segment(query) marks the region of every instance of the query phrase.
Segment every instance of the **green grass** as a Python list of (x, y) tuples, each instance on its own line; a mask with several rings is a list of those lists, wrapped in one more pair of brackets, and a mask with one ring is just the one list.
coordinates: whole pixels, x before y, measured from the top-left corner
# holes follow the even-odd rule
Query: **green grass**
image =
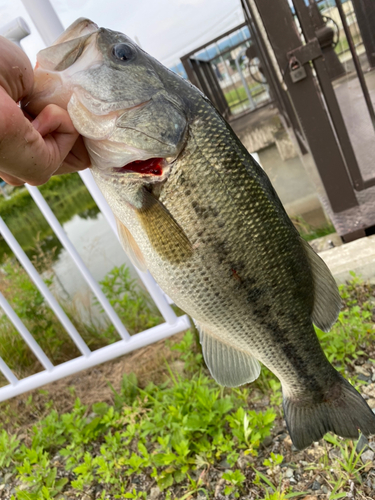
[[(11, 500), (40, 500), (74, 498), (89, 498), (94, 490), (96, 497), (105, 500), (132, 498), (148, 499), (151, 487), (159, 486), (163, 499), (215, 498), (215, 484), (221, 483), (221, 494), (230, 499), (244, 498), (251, 487), (256, 500), (282, 500), (307, 494), (305, 489), (284, 482), (281, 466), (300, 468), (307, 476), (310, 471), (323, 477), (331, 500), (345, 497), (354, 481), (357, 489), (362, 488), (362, 474), (371, 466), (362, 463), (353, 443), (328, 434), (322, 442), (326, 450), (319, 458), (300, 464), (284, 446), (278, 453), (262, 448), (261, 443), (273, 433), (273, 426), (282, 422), (280, 382), (263, 366), (261, 375), (255, 383), (235, 389), (225, 389), (217, 385), (205, 368), (199, 346), (193, 333), (189, 331), (179, 343), (170, 343), (170, 347), (184, 366), (178, 372), (166, 363), (164, 382), (140, 385), (135, 374), (124, 375), (120, 388), (116, 391), (111, 385), (112, 403), (96, 402), (89, 406), (77, 399), (69, 411), (62, 413), (55, 410), (47, 392), (43, 390), (44, 403), (36, 402), (37, 392), (27, 398), (24, 409), (32, 415), (39, 411), (44, 417), (35, 419), (34, 424), (17, 428), (17, 415), (11, 413), (10, 405), (2, 405), (2, 422), (0, 426), (0, 470), (15, 487)], [(369, 361), (375, 338), (373, 300), (375, 293), (374, 288), (353, 275), (352, 283), (339, 287), (345, 306), (330, 334), (316, 330), (329, 360), (355, 383), (354, 363)], [(155, 321), (145, 300), (134, 287), (125, 268), (116, 268), (102, 281), (102, 286), (119, 314), (127, 314), (127, 321), (136, 329), (151, 325)], [(25, 285), (24, 278), (11, 275), (11, 283), (22, 292), (13, 306), (20, 308), (26, 293), (34, 307), (18, 311), (26, 322), (29, 314), (39, 321), (47, 321), (42, 299), (30, 287)], [(266, 396), (269, 401), (267, 407), (253, 408)], [(338, 458), (331, 459), (328, 452), (334, 448)], [(56, 341), (55, 354), (64, 347)], [(130, 308), (133, 293), (137, 307)], [(41, 334), (37, 341), (44, 342)]]
[[(257, 412), (244, 407), (247, 389), (228, 390), (218, 387), (213, 380), (202, 373), (201, 358), (195, 353), (193, 336), (189, 331), (181, 344), (174, 347), (184, 351), (189, 372), (194, 374), (186, 378), (170, 372), (170, 380), (159, 386), (151, 383), (141, 390), (134, 375), (124, 376), (120, 392), (115, 392), (114, 406), (103, 403), (95, 403), (90, 410), (77, 400), (71, 412), (61, 415), (54, 411), (30, 429), (28, 439), (30, 444), (26, 446), (20, 439), (5, 432), (0, 433), (0, 467), (5, 467), (18, 478), (19, 484), (14, 499), (22, 500), (47, 499), (57, 497), (62, 490), (79, 496), (94, 486), (101, 489), (101, 498), (146, 498), (145, 492), (133, 489), (131, 479), (138, 475), (145, 473), (153, 479), (162, 491), (185, 482), (182, 489), (206, 491), (192, 476), (194, 470), (215, 465), (225, 457), (229, 467), (234, 467), (241, 451), (249, 455), (255, 455), (263, 439), (268, 436), (276, 415), (271, 408), (264, 412)], [(244, 477), (236, 468), (222, 477), (228, 481), (227, 491), (238, 497)], [(57, 471), (52, 458), (58, 454), (70, 478), (57, 478)]]
[[(245, 89), (242, 85), (236, 89), (233, 89), (227, 92), (223, 92), (230, 108), (232, 109), (236, 107), (240, 102), (245, 101), (245, 104), (248, 99)], [(259, 84), (255, 82), (248, 85), (250, 91), (254, 88), (259, 85)]]
[(335, 229), (332, 223), (328, 222), (326, 224), (319, 227), (314, 226), (305, 221), (303, 217), (299, 216), (292, 216), (291, 219), (293, 223), (299, 232), (302, 238), (309, 241), (334, 233)]

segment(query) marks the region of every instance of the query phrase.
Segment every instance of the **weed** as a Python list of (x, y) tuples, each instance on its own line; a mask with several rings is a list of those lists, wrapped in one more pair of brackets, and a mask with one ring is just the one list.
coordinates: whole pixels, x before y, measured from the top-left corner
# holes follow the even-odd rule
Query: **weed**
[(190, 329), (184, 336), (184, 337), (180, 343), (170, 344), (171, 351), (178, 351), (180, 355), (180, 359), (184, 362), (184, 368), (185, 372), (190, 373), (197, 372), (200, 368), (202, 364), (203, 357), (201, 353), (197, 351), (194, 341), (194, 337), (192, 332)]
[(0, 435), (0, 469), (3, 467), (8, 467), (13, 461), (13, 456), (15, 451), (18, 447), (20, 442), (15, 435), (9, 437), (5, 430), (1, 430)]
[(342, 444), (336, 436), (332, 434), (327, 434), (324, 438), (326, 441), (338, 447), (340, 451), (342, 458), (337, 458), (337, 465), (339, 466), (340, 474), (344, 472), (346, 476), (346, 480), (350, 479), (354, 480), (358, 483), (362, 483), (361, 477), (359, 473), (365, 468), (367, 464), (360, 465), (360, 461), (361, 455), (356, 452), (356, 448), (352, 441), (348, 442), (351, 444), (346, 443)]
[(329, 361), (334, 364), (339, 371), (344, 372), (346, 366), (364, 354), (364, 350), (375, 342), (375, 329), (372, 320), (372, 313), (373, 307), (362, 295), (360, 306), (358, 303), (359, 297), (352, 291), (360, 289), (363, 285), (363, 281), (352, 273), (353, 279), (355, 285), (354, 288), (352, 282), (348, 285), (340, 285), (340, 292), (345, 301), (345, 309), (340, 312), (337, 323), (333, 327), (331, 332), (326, 333), (316, 328), (316, 332)]
[[(16, 491), (19, 499), (25, 491), (42, 496), (45, 487), (51, 498), (64, 488), (68, 479), (57, 480), (55, 468), (51, 464), (50, 457), (58, 452), (62, 456), (66, 469), (75, 475), (69, 482), (69, 487), (78, 493), (85, 491), (92, 485), (99, 484), (105, 488), (106, 492), (119, 498), (144, 498), (144, 492), (131, 488), (128, 478), (147, 472), (163, 491), (189, 480), (189, 492), (182, 498), (188, 498), (193, 492), (204, 491), (202, 483), (191, 478), (191, 473), (202, 463), (208, 468), (224, 458), (234, 464), (239, 455), (238, 449), (254, 454), (263, 438), (269, 434), (275, 415), (270, 409), (265, 412), (245, 411), (240, 405), (239, 391), (225, 391), (212, 380), (200, 373), (187, 378), (171, 372), (171, 382), (158, 386), (151, 383), (144, 389), (139, 388), (135, 375), (124, 375), (120, 391), (115, 393), (115, 406), (104, 403), (93, 404), (91, 411), (77, 399), (72, 412), (60, 415), (54, 409), (30, 431), (31, 448), (27, 448), (14, 438), (8, 438), (2, 433), (2, 447), (11, 450), (1, 458), (8, 467), (14, 464), (23, 488)], [(238, 497), (244, 477), (238, 470), (224, 477), (229, 483), (226, 490)], [(189, 332), (182, 341), (186, 347), (193, 341)]]
[[(102, 289), (111, 304), (131, 334), (148, 329), (160, 323), (162, 319), (156, 307), (151, 301), (143, 290), (140, 289), (135, 280), (131, 279), (129, 268), (125, 265), (113, 268), (100, 283)], [(103, 333), (106, 337), (111, 337), (115, 331), (113, 325), (109, 325)]]
[(231, 470), (222, 475), (222, 478), (231, 484), (225, 487), (224, 492), (225, 495), (229, 495), (234, 494), (234, 497), (237, 498), (240, 496), (240, 491), (244, 481), (246, 477), (238, 470), (233, 471)]
[(335, 229), (331, 222), (327, 222), (324, 226), (316, 227), (310, 224), (301, 217), (299, 216), (293, 216), (291, 219), (293, 223), (299, 232), (302, 238), (306, 240), (306, 241), (310, 241), (320, 237), (322, 237), (335, 232)]

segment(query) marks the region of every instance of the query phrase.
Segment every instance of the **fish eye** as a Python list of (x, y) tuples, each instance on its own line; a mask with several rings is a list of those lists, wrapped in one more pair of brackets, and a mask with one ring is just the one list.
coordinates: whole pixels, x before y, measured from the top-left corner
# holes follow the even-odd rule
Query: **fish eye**
[(115, 58), (124, 62), (127, 62), (135, 58), (135, 49), (131, 46), (129, 44), (123, 43), (119, 43), (121, 44), (116, 44), (112, 49), (112, 53), (115, 57)]

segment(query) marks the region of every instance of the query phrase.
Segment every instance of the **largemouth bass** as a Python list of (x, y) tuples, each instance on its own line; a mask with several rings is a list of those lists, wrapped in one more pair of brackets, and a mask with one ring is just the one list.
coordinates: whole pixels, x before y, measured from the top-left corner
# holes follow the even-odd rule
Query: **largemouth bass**
[(144, 270), (148, 269), (165, 292), (194, 319), (199, 331), (205, 361), (214, 379), (221, 385), (232, 387), (254, 381), (260, 374), (260, 361), (281, 380), (285, 418), (294, 446), (303, 449), (330, 431), (344, 437), (357, 438), (359, 429), (366, 435), (375, 434), (375, 416), (360, 395), (328, 362), (316, 336), (313, 323), (326, 332), (337, 319), (341, 304), (335, 281), (324, 263), (300, 237), (286, 213), (266, 174), (248, 153), (228, 124), (199, 90), (166, 68), (142, 50), (125, 34), (98, 27), (88, 19), (78, 19), (53, 45), (38, 54), (35, 72), (35, 89), (26, 109), (36, 115), (46, 104), (55, 103), (67, 109), (77, 130), (83, 135), (92, 163), (92, 174), (115, 214), (122, 243), (135, 265)]

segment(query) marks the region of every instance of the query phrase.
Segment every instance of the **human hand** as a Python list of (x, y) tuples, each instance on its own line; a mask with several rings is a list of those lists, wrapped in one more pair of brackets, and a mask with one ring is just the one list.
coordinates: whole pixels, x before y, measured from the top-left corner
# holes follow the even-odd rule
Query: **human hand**
[(84, 169), (90, 166), (90, 161), (85, 147), (82, 138), (75, 129), (67, 111), (55, 105), (47, 105), (34, 120), (23, 112), (17, 103), (31, 94), (33, 86), (33, 71), (28, 57), (15, 44), (0, 36), (0, 177), (10, 184), (15, 185), (21, 185), (26, 182), (32, 185), (39, 185), (47, 182), (52, 175), (73, 172)]

